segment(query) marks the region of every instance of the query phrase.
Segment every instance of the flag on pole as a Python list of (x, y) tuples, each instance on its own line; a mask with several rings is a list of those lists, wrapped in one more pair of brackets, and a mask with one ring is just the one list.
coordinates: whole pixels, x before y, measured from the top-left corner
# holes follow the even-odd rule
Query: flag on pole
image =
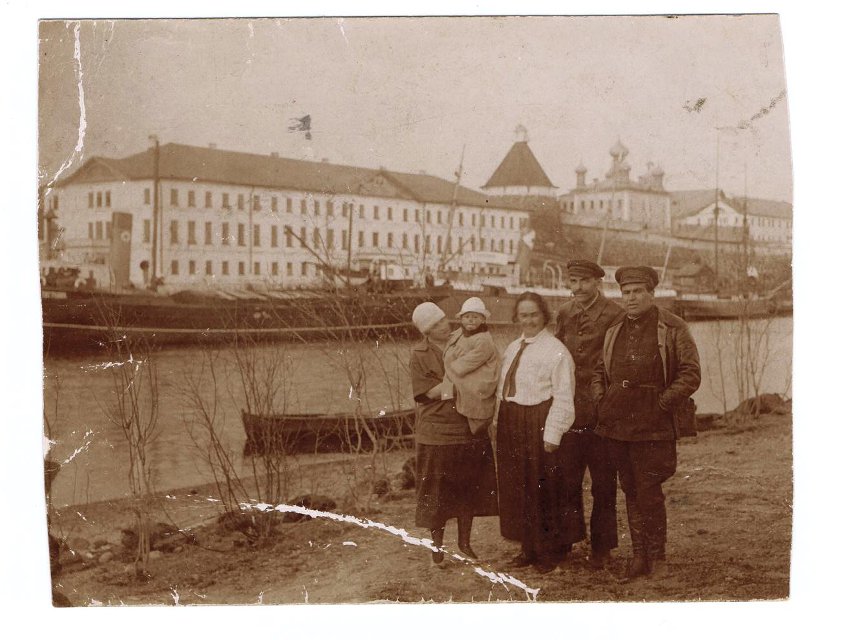
[(291, 120), (294, 124), (288, 125), (288, 132), (296, 132), (300, 131), (305, 133), (305, 139), (310, 140), (312, 139), (311, 130), (311, 119), (310, 115), (306, 115), (300, 118), (292, 118)]

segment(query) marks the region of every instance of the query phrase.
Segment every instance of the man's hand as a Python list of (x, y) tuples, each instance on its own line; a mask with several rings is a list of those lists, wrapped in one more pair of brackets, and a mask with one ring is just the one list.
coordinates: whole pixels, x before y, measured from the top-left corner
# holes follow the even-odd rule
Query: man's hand
[(544, 451), (547, 453), (554, 453), (559, 447), (559, 445), (550, 443), (545, 441), (544, 444)]

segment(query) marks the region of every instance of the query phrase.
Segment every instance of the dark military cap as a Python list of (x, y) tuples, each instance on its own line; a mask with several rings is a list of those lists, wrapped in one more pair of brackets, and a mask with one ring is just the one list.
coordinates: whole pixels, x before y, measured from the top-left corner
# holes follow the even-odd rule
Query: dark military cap
[(602, 278), (605, 274), (604, 270), (596, 263), (586, 260), (569, 260), (566, 265), (568, 273), (571, 276), (593, 278)]
[(651, 267), (647, 266), (624, 266), (616, 270), (615, 277), (616, 281), (622, 286), (626, 284), (639, 283), (645, 284), (648, 288), (653, 289), (659, 284), (659, 277), (657, 271)]

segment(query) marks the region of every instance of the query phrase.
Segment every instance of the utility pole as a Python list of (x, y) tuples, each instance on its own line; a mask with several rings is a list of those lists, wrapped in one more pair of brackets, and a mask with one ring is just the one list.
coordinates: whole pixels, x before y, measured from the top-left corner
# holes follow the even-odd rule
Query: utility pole
[(720, 130), (717, 126), (716, 145), (716, 163), (715, 186), (714, 228), (714, 234), (715, 252), (714, 257), (715, 291), (718, 295), (719, 289), (719, 260), (718, 231), (719, 207), (719, 169), (720, 147)]

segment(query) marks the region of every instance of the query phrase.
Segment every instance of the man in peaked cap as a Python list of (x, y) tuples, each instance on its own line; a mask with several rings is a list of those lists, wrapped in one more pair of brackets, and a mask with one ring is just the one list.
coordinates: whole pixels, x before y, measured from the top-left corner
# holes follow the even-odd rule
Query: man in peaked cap
[(618, 268), (615, 277), (621, 288), (625, 312), (606, 332), (603, 348), (593, 376), (592, 391), (597, 404), (598, 424), (595, 432), (606, 439), (609, 455), (618, 472), (619, 482), (624, 493), (633, 554), (624, 579), (629, 580), (648, 574), (653, 577), (663, 577), (667, 574), (666, 553), (667, 516), (662, 485), (676, 470), (676, 441), (681, 430), (680, 421), (696, 410), (689, 397), (699, 388), (701, 378), (697, 347), (685, 322), (671, 313), (656, 306), (654, 292), (658, 282), (658, 273), (647, 265)]
[(557, 317), (556, 337), (564, 343), (573, 357), (575, 365), (575, 419), (571, 428), (564, 434), (560, 443), (560, 462), (563, 472), (565, 511), (571, 516), (565, 520), (577, 529), (567, 539), (584, 540), (586, 530), (582, 486), (585, 470), (589, 470), (593, 503), (590, 518), (590, 548), (589, 563), (594, 570), (604, 568), (612, 549), (618, 546), (616, 508), (617, 476), (608, 456), (604, 438), (595, 434), (596, 412), (591, 390), (591, 380), (602, 349), (607, 328), (623, 315), (622, 307), (602, 295), (600, 285), (605, 272), (598, 264), (587, 260), (572, 260), (567, 263), (567, 284), (573, 294), (573, 300), (562, 304)]

